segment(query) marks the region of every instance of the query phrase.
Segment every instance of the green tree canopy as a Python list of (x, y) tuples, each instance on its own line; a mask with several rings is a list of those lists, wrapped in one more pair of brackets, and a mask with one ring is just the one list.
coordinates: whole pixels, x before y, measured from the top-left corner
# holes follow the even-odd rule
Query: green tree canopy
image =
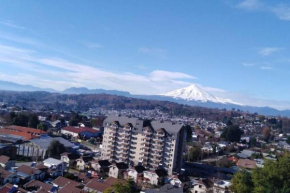
[(200, 157), (202, 153), (200, 148), (198, 147), (192, 147), (189, 151), (189, 161), (197, 161)]
[(245, 192), (249, 193), (253, 192), (254, 193), (290, 193), (290, 155), (289, 153), (275, 161), (266, 160), (263, 168), (256, 168), (250, 173), (244, 170), (237, 173), (235, 175), (231, 182), (232, 184), (230, 187), (231, 191), (239, 193)]
[(240, 126), (234, 125), (229, 125), (231, 126), (227, 126), (221, 135), (221, 138), (223, 138), (227, 141), (234, 142), (239, 142), (243, 133), (243, 131), (238, 127)]
[(40, 123), (38, 119), (37, 115), (34, 114), (30, 116), (28, 124), (28, 127), (33, 128), (37, 128), (38, 124)]
[(251, 193), (253, 190), (254, 186), (252, 181), (251, 174), (246, 171), (247, 170), (243, 170), (239, 172), (238, 172), (231, 181), (231, 185), (230, 188), (231, 192), (240, 193)]
[(47, 129), (47, 126), (41, 123), (37, 125), (37, 129), (44, 131), (47, 131), (48, 127)]
[(116, 182), (112, 188), (109, 188), (104, 191), (104, 193), (133, 193), (137, 192), (135, 188), (135, 182), (131, 179), (130, 178), (125, 182), (127, 183)]
[(17, 114), (16, 118), (15, 116), (12, 122), (13, 125), (21, 126), (26, 127), (28, 126), (29, 118), (29, 116), (28, 115), (23, 113), (18, 113), (20, 114)]
[(60, 156), (60, 154), (64, 153), (66, 151), (64, 145), (57, 140), (53, 140), (50, 144), (47, 150), (47, 152), (48, 156), (56, 158), (59, 158)]

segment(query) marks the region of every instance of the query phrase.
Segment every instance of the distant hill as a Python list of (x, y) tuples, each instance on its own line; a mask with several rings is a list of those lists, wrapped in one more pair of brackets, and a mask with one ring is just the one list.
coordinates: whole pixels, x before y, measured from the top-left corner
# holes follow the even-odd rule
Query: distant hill
[[(224, 99), (218, 98), (206, 92), (200, 88), (195, 85), (191, 85), (190, 87), (180, 89), (167, 93), (163, 95), (133, 95), (128, 92), (120, 91), (116, 90), (94, 89), (90, 89), (83, 87), (75, 87), (69, 88), (63, 91), (56, 91), (52, 89), (46, 88), (40, 88), (29, 85), (23, 85), (5, 81), (0, 81), (0, 90), (7, 91), (43, 91), (53, 93), (58, 93), (61, 95), (52, 95), (62, 98), (61, 96), (69, 95), (73, 94), (74, 95), (89, 95), (104, 94), (102, 98), (105, 102), (104, 96), (110, 98), (110, 95), (116, 95), (116, 99), (119, 96), (132, 98), (159, 101), (165, 101), (172, 102), (184, 105), (205, 107), (208, 108), (214, 108), (230, 110), (234, 108), (237, 110), (253, 113), (257, 113), (262, 115), (273, 116), (285, 116), (290, 117), (290, 110), (286, 110), (280, 111), (276, 109), (269, 107), (257, 107), (244, 105), (240, 105), (237, 103), (229, 99)], [(52, 96), (47, 93), (41, 95), (47, 95)], [(74, 101), (77, 102), (87, 102), (85, 101)], [(56, 100), (53, 97), (52, 101)], [(121, 98), (122, 100), (125, 100), (125, 98)], [(119, 104), (119, 107), (123, 106)], [(141, 107), (144, 108), (144, 106)]]
[(68, 94), (107, 94), (123, 96), (130, 96), (132, 95), (128, 92), (121, 91), (115, 90), (96, 89), (89, 89), (85, 87), (71, 87), (61, 92), (61, 93)]
[(36, 87), (29, 85), (24, 85), (11, 82), (5, 81), (0, 81), (0, 90), (7, 91), (39, 91), (54, 92), (58, 92), (54, 90), (49, 88), (42, 88)]

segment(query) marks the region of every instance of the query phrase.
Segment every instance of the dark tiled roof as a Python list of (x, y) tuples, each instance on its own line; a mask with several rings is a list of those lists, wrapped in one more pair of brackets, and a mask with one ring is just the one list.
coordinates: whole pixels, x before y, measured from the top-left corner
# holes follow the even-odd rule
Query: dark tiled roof
[(58, 185), (59, 187), (63, 187), (67, 185), (73, 186), (74, 187), (78, 185), (79, 183), (75, 181), (69, 179), (61, 176), (60, 176), (53, 181), (51, 182), (54, 184)]
[(18, 172), (22, 172), (22, 173), (30, 175), (35, 174), (38, 170), (29, 166), (25, 165), (22, 165), (16, 169)]
[(111, 165), (111, 163), (107, 160), (102, 160), (98, 161), (98, 162), (101, 167), (107, 167)]
[(1, 155), (0, 158), (0, 163), (1, 163), (5, 164), (9, 161), (10, 157), (4, 156), (6, 155)]
[(141, 173), (147, 170), (146, 169), (144, 166), (140, 165), (141, 166), (135, 166), (135, 171), (136, 169), (137, 173)]
[(116, 167), (119, 169), (128, 169), (128, 164), (127, 164), (123, 162), (118, 162), (120, 163), (116, 163)]
[(161, 168), (160, 169), (156, 169), (155, 171), (158, 176), (160, 177), (164, 177), (168, 175), (167, 171), (165, 169)]
[(8, 177), (13, 173), (4, 169), (0, 168), (1, 179), (2, 178), (6, 178)]

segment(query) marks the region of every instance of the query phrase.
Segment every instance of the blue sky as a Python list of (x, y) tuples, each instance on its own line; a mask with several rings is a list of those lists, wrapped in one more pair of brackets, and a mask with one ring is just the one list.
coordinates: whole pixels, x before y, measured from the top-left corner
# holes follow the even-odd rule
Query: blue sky
[(74, 86), (79, 87), (114, 89), (128, 91), (135, 94), (160, 94), (192, 84), (198, 84), (206, 90), (219, 97), (229, 98), (240, 103), (259, 106), (270, 106), (282, 109), (290, 108), (290, 54), (290, 1), (233, 0), (207, 1), (171, 1), (167, 0), (127, 1), (77, 1), (73, 0), (61, 1), (52, 0), (48, 1), (18, 1), (2, 0), (0, 8), (0, 80), (4, 80), (24, 84), (28, 84), (44, 88), (47, 87), (59, 90)]

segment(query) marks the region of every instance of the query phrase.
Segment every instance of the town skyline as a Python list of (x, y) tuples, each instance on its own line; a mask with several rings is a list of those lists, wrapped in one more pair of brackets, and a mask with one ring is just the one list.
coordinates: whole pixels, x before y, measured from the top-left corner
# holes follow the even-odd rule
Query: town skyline
[[(166, 1), (141, 3), (130, 1), (123, 3), (116, 2), (113, 7), (111, 3), (99, 2), (91, 2), (84, 5), (77, 2), (70, 4), (63, 2), (58, 3), (59, 8), (53, 7), (54, 2), (36, 3), (20, 2), (16, 3), (4, 2), (1, 11), (0, 28), (2, 32), (0, 36), (0, 80), (31, 85), (43, 88), (52, 88), (59, 91), (71, 87), (86, 87), (90, 89), (103, 89), (127, 91), (133, 94), (161, 94), (195, 84), (212, 94), (219, 97), (232, 99), (243, 104), (264, 106), (268, 106), (280, 109), (290, 109), (290, 104), (289, 100), (290, 92), (286, 89), (289, 78), (289, 64), (287, 39), (289, 39), (289, 5), (282, 1), (275, 3), (269, 1), (247, 0), (234, 3), (230, 1), (220, 1), (208, 3), (204, 2), (188, 2), (181, 4)], [(70, 9), (62, 10), (68, 5)], [(75, 17), (76, 12), (81, 17)]]

